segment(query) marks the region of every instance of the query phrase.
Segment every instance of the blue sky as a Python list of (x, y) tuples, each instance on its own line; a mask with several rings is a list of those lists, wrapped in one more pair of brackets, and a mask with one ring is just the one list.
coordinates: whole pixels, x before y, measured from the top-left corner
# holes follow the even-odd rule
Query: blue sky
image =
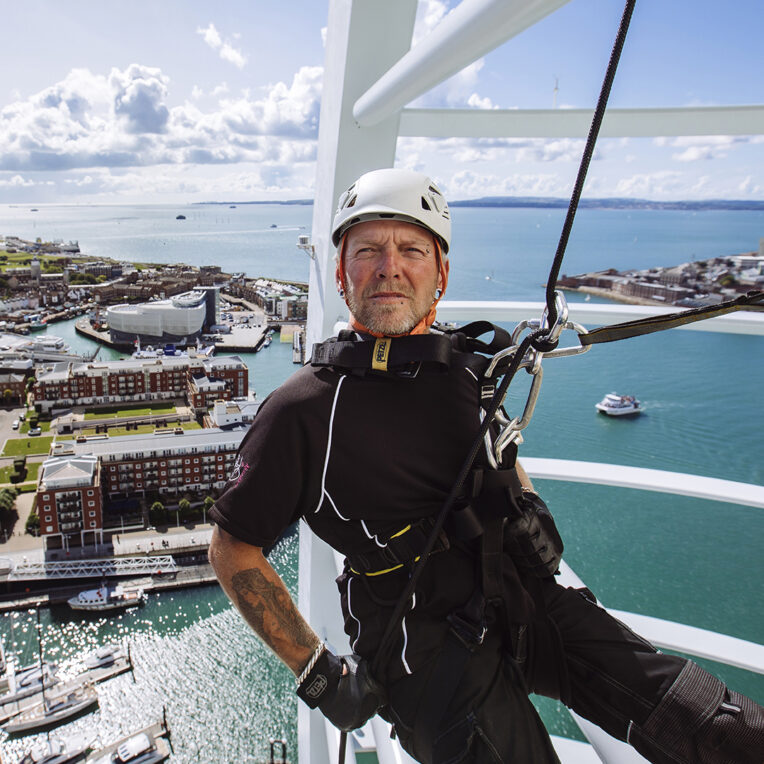
[[(3, 2), (4, 65), (0, 71), (0, 203), (91, 202), (98, 203), (309, 198), (312, 194), (324, 51), (322, 29), (327, 23), (328, 3), (320, 0), (222, 0), (217, 3), (178, 0), (146, 1), (27, 0), (23, 3)], [(726, 5), (708, 0), (639, 0), (611, 99), (611, 106), (666, 106), (764, 103), (764, 48), (760, 40), (764, 10), (761, 0), (740, 0)], [(623, 4), (610, 0), (574, 0), (421, 99), (423, 106), (551, 108), (555, 81), (559, 81), (558, 107), (591, 107), (596, 99)], [(708, 138), (602, 140), (590, 170), (588, 196), (626, 196), (662, 199), (723, 198), (764, 199), (764, 141), (763, 137), (716, 136)], [(452, 199), (498, 194), (568, 196), (582, 149), (581, 140), (399, 140), (397, 163), (429, 170)], [(420, 0), (417, 35), (434, 26), (457, 2), (447, 0)]]

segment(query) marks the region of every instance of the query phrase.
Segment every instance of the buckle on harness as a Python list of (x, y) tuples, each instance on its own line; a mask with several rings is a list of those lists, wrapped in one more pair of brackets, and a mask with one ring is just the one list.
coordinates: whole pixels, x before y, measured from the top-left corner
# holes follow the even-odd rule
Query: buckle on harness
[(482, 645), (487, 630), (484, 619), (480, 623), (476, 623), (455, 612), (447, 616), (448, 621), (451, 626), (451, 632), (463, 643), (466, 648), (471, 650), (475, 647)]

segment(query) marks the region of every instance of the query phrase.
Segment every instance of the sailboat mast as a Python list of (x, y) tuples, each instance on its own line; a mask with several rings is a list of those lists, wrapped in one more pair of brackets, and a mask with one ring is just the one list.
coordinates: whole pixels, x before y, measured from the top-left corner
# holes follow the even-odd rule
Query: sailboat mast
[(45, 694), (45, 675), (43, 659), (42, 644), (41, 631), (40, 612), (38, 607), (35, 611), (36, 615), (36, 626), (38, 650), (38, 656), (40, 671), (40, 677), (43, 702), (43, 708), (47, 708), (47, 700)]

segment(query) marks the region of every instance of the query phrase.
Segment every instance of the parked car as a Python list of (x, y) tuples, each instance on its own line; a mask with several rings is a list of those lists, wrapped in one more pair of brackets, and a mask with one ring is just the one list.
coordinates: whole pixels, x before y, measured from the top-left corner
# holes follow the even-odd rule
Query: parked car
[(30, 429), (28, 433), (31, 436), (37, 436), (41, 435), (42, 431), (40, 427), (35, 427)]
[(23, 422), (24, 420), (25, 422), (26, 417), (24, 412), (21, 412), (19, 415), (19, 420)]
[(14, 430), (18, 430), (20, 425), (19, 420), (17, 419), (12, 421), (12, 429)]

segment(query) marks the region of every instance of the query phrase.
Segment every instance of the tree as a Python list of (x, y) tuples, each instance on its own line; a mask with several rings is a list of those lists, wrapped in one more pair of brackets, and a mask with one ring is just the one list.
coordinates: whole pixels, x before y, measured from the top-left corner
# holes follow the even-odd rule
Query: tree
[(161, 501), (155, 501), (151, 506), (149, 512), (149, 517), (151, 524), (155, 526), (166, 524), (166, 510)]
[(184, 498), (179, 501), (178, 507), (181, 516), (185, 521), (189, 516), (191, 512), (191, 504), (189, 500)]
[(39, 518), (34, 509), (29, 515), (27, 519), (25, 528), (26, 532), (34, 536), (38, 536), (40, 527)]
[(8, 403), (13, 396), (13, 392), (10, 388), (6, 388), (3, 393), (3, 397), (4, 397), (6, 403)]

